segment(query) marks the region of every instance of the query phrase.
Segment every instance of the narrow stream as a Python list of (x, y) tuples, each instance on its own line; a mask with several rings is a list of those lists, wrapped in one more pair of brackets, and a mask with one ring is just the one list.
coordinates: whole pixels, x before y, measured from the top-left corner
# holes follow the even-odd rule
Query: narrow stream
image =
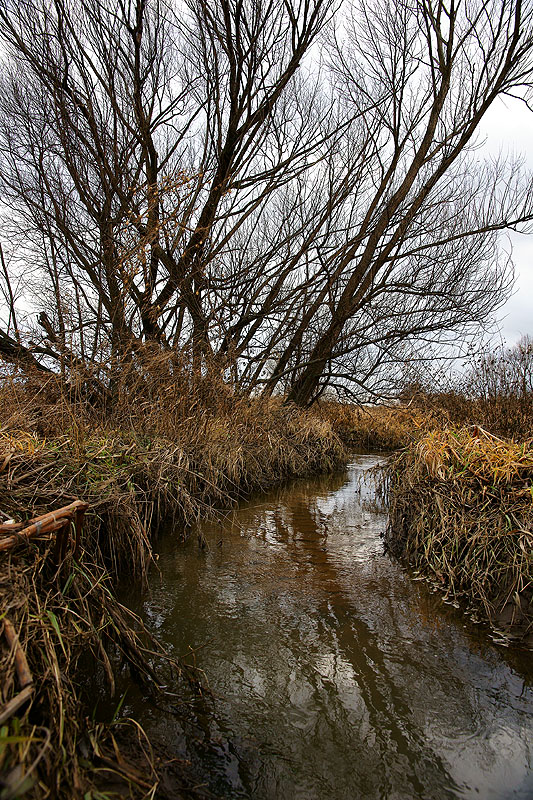
[(356, 456), (343, 474), (302, 481), (242, 505), (227, 517), (225, 524), (201, 524), (207, 547), (200, 551), (195, 535), (184, 546), (168, 535), (160, 542), (160, 577), (154, 572), (151, 595), (143, 603), (143, 614), (151, 629), (178, 655), (196, 649), (196, 661), (206, 674), (217, 702), (189, 708), (190, 724), (178, 724), (176, 717), (129, 697), (126, 704), (153, 737), (164, 741), (173, 753), (188, 756), (215, 796), (261, 800), (396, 800), (462, 798), (533, 798), (533, 675), (527, 653), (511, 653), (491, 644), (486, 634), (412, 578), (383, 552), (384, 510), (377, 505), (372, 482), (364, 474), (380, 460), (376, 455)]

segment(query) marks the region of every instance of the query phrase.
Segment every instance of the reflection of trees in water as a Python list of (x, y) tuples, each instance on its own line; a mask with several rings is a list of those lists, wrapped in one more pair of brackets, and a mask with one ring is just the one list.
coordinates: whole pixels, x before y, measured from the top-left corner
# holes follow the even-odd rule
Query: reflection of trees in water
[[(320, 514), (317, 509), (306, 506), (305, 499), (300, 497), (290, 510), (293, 522), (292, 542), (313, 557), (307, 560), (311, 574), (305, 577), (317, 584), (322, 595), (325, 583), (328, 599), (318, 613), (328, 616), (329, 636), (334, 632), (335, 644), (342, 659), (352, 665), (360, 694), (367, 712), (370, 725), (375, 734), (373, 748), (378, 753), (372, 757), (381, 767), (379, 773), (371, 777), (371, 784), (377, 777), (381, 792), (395, 792), (399, 775), (392, 775), (398, 768), (398, 755), (406, 768), (402, 779), (412, 788), (413, 796), (428, 796), (428, 786), (437, 786), (439, 798), (453, 797), (454, 793), (443, 787), (454, 785), (442, 760), (428, 742), (426, 732), (418, 727), (412, 716), (410, 707), (404, 698), (404, 687), (397, 684), (401, 677), (393, 675), (388, 668), (379, 645), (379, 637), (358, 614), (351, 596), (345, 592), (345, 581), (339, 579), (336, 561), (325, 548), (316, 548), (316, 542), (305, 533), (328, 535), (321, 524), (317, 524)], [(405, 638), (397, 623), (398, 613), (390, 599), (381, 595), (368, 598), (370, 602), (389, 603), (387, 623), (394, 628), (393, 637), (400, 642)], [(357, 761), (353, 768), (357, 774)]]
[[(320, 639), (334, 637), (334, 659), (349, 663), (375, 737), (373, 746), (360, 742), (366, 757), (381, 768), (367, 775), (368, 767), (358, 772), (357, 755), (352, 770), (365, 791), (395, 791), (398, 779), (407, 783), (414, 796), (420, 796), (428, 785), (438, 786), (439, 797), (453, 797), (444, 787), (454, 785), (445, 766), (426, 739), (426, 734), (415, 722), (398, 682), (401, 678), (391, 675), (379, 646), (378, 637), (358, 615), (346, 581), (346, 572), (339, 573), (339, 560), (324, 546), (333, 526), (337, 535), (342, 532), (344, 519), (352, 525), (357, 518), (364, 524), (363, 513), (379, 514), (380, 506), (375, 500), (372, 491), (356, 473), (349, 479), (343, 475), (298, 483), (277, 493), (269, 508), (269, 523), (260, 525), (263, 539), (274, 529), (277, 541), (283, 542), (290, 562), (306, 563), (305, 587), (311, 598), (327, 598), (318, 602), (316, 624), (325, 623)], [(340, 731), (346, 731), (350, 723), (348, 712), (335, 693), (328, 692), (326, 703), (335, 706), (335, 712), (343, 717)], [(327, 708), (324, 715), (332, 738), (339, 738), (338, 719), (333, 719), (333, 708)], [(395, 627), (397, 614), (390, 601), (387, 623)], [(320, 509), (321, 501), (330, 501), (334, 511), (329, 514)], [(326, 687), (315, 677), (315, 694), (323, 695)], [(380, 595), (369, 598), (369, 604), (387, 602), (387, 598)], [(393, 632), (400, 642), (404, 638), (400, 629)], [(335, 504), (331, 495), (335, 493), (339, 495)], [(403, 776), (399, 776), (399, 759)], [(248, 528), (248, 519), (242, 527)]]
[[(166, 636), (173, 626), (193, 632), (196, 613), (205, 617), (201, 623), (210, 636), (223, 636), (216, 646), (225, 656), (218, 677), (235, 697), (212, 717), (203, 715), (203, 737), (222, 735), (228, 739), (225, 753), (214, 751), (209, 758), (238, 764), (239, 781), (250, 797), (271, 797), (272, 785), (290, 791), (284, 781), (323, 780), (333, 787), (345, 786), (365, 797), (386, 797), (402, 791), (411, 797), (456, 798), (458, 789), (440, 753), (441, 732), (485, 723), (494, 713), (505, 713), (509, 679), (498, 658), (485, 664), (485, 675), (476, 690), (471, 682), (478, 658), (467, 634), (443, 617), (434, 598), (419, 584), (415, 585), (386, 557), (356, 563), (355, 554), (361, 544), (356, 528), (358, 519), (367, 536), (373, 523), (362, 516), (370, 513), (371, 491), (356, 492), (355, 472), (299, 482), (239, 509), (228, 523), (226, 537), (217, 525), (203, 525), (208, 540), (223, 540), (221, 551), (215, 545), (200, 557), (190, 549), (188, 566), (179, 563), (183, 553), (177, 549), (163, 568), (168, 578)], [(310, 726), (302, 740), (283, 715), (300, 699), (291, 695), (294, 682), (301, 688), (309, 685)], [(187, 583), (183, 590), (197, 598), (190, 617), (172, 589), (176, 570)], [(473, 708), (473, 696), (498, 682), (502, 684), (502, 701), (487, 698), (484, 705)], [(248, 673), (249, 668), (257, 669), (266, 689), (257, 708)], [(250, 745), (234, 736), (243, 726), (266, 741)], [(482, 756), (491, 756), (489, 739), (481, 751), (472, 750), (474, 772)], [(219, 620), (229, 592), (234, 598), (231, 619)], [(353, 701), (363, 716), (360, 726), (354, 719)], [(209, 671), (216, 672), (216, 660), (210, 659)], [(238, 715), (246, 706), (245, 723)], [(435, 619), (444, 621), (439, 632)], [(463, 662), (458, 669), (455, 656)]]
[(295, 498), (300, 498), (303, 502), (307, 501), (309, 504), (313, 504), (317, 499), (329, 497), (333, 493), (350, 484), (350, 479), (346, 471), (345, 470), (337, 472), (317, 476), (304, 480), (293, 481), (269, 495), (270, 504), (278, 503), (286, 505), (289, 507), (293, 505)]

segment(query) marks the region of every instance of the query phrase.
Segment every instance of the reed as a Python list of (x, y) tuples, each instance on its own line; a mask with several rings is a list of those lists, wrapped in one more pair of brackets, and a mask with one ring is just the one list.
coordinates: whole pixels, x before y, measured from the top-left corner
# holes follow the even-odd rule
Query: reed
[(424, 411), (419, 406), (406, 404), (391, 406), (384, 405), (366, 406), (358, 406), (348, 403), (324, 402), (319, 404), (313, 412), (329, 423), (342, 441), (350, 446), (367, 450), (377, 450), (392, 451), (416, 441), (423, 433), (435, 425), (435, 419), (433, 415)]
[[(176, 534), (181, 536), (198, 517), (213, 514), (252, 491), (264, 489), (287, 478), (335, 468), (347, 454), (331, 423), (318, 415), (286, 407), (278, 400), (251, 400), (232, 393), (221, 381), (198, 379), (186, 374), (168, 376), (168, 364), (152, 363), (153, 383), (135, 375), (118, 387), (113, 405), (89, 403), (73, 391), (66, 394), (56, 379), (36, 383), (7, 380), (0, 391), (0, 523), (15, 520), (3, 526), (6, 545), (0, 552), (0, 595), (4, 635), (0, 635), (0, 716), (1, 800), (25, 796), (39, 798), (105, 798), (108, 784), (122, 797), (200, 797), (184, 765), (173, 761), (170, 794), (166, 795), (162, 779), (165, 769), (136, 724), (118, 719), (110, 726), (91, 722), (77, 680), (78, 666), (88, 655), (112, 694), (120, 671), (127, 669), (149, 694), (164, 695), (160, 688), (164, 683), (174, 692), (203, 691), (201, 680), (192, 668), (169, 657), (145, 629), (140, 619), (117, 601), (112, 588), (120, 576), (128, 573), (142, 585), (152, 559), (152, 547), (160, 523), (174, 517)], [(77, 501), (88, 503), (79, 553), (69, 551), (58, 565), (53, 535), (14, 538), (13, 529), (24, 532), (28, 520)], [(22, 651), (33, 681), (24, 687), (19, 681), (16, 662)], [(4, 633), (12, 625), (17, 642)], [(156, 375), (159, 368), (168, 378)]]
[(487, 621), (501, 638), (521, 640), (531, 645), (533, 626), (533, 444), (531, 440), (521, 443), (500, 438), (475, 425), (467, 428), (438, 429), (424, 435), (415, 446), (401, 451), (392, 457), (386, 470), (390, 502), (390, 520), (385, 543), (391, 552), (403, 559), (444, 592), (446, 597), (467, 605), (477, 618)]
[(76, 677), (80, 660), (89, 661), (108, 683), (113, 696), (117, 671), (128, 669), (143, 686), (148, 694), (162, 696), (161, 682), (178, 687), (184, 681), (198, 683), (194, 670), (167, 655), (154, 637), (149, 634), (139, 618), (114, 598), (110, 576), (85, 553), (78, 562), (67, 556), (58, 569), (50, 557), (53, 541), (48, 540), (24, 545), (3, 555), (0, 573), (0, 601), (3, 611), (0, 668), (2, 719), (0, 726), (0, 771), (2, 775), (1, 800), (26, 796), (36, 798), (106, 797), (104, 787), (112, 783), (123, 797), (143, 797), (159, 783), (157, 760), (145, 745), (134, 749), (135, 739), (143, 734), (130, 722), (128, 753), (135, 752), (135, 757), (126, 756), (117, 743), (121, 733), (123, 740), (126, 723), (104, 726), (92, 722)]
[(418, 390), (410, 397), (411, 406), (432, 419), (434, 427), (444, 428), (451, 425), (464, 426), (471, 424), (478, 425), (498, 436), (520, 440), (531, 438), (533, 434), (533, 394), (503, 394), (490, 397), (482, 397), (468, 391), (468, 386), (461, 390), (437, 392)]
[(142, 579), (150, 561), (152, 535), (161, 520), (173, 517), (182, 529), (217, 507), (225, 507), (252, 491), (265, 489), (289, 477), (333, 469), (346, 455), (342, 444), (326, 421), (282, 407), (280, 403), (258, 404), (237, 408), (232, 416), (201, 416), (187, 421), (165, 435), (146, 424), (128, 430), (68, 428), (65, 433), (48, 438), (40, 433), (11, 429), (0, 431), (0, 510), (17, 520), (81, 498), (92, 506), (87, 521), (86, 546), (116, 574), (126, 566)]

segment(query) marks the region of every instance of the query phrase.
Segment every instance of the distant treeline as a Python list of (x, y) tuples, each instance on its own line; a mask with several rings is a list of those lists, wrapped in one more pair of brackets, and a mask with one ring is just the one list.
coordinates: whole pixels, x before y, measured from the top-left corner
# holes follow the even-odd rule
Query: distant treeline
[(442, 424), (450, 423), (479, 425), (498, 435), (520, 439), (533, 437), (533, 338), (525, 336), (513, 347), (500, 347), (475, 357), (468, 368), (458, 376), (441, 378), (433, 384), (431, 379), (409, 385), (401, 394), (403, 401), (441, 418)]

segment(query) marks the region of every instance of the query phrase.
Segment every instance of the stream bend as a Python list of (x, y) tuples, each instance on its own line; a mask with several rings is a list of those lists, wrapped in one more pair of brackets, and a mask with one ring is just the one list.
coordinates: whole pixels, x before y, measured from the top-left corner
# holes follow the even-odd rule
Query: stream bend
[(356, 455), (344, 473), (297, 482), (240, 506), (222, 524), (204, 523), (199, 526), (208, 546), (200, 551), (195, 535), (184, 545), (167, 535), (160, 543), (160, 578), (154, 573), (151, 593), (142, 606), (149, 626), (176, 655), (198, 647), (196, 662), (206, 673), (217, 700), (213, 708), (191, 707), (187, 724), (130, 697), (130, 711), (154, 738), (163, 740), (176, 754), (188, 756), (216, 796), (260, 800), (396, 800), (466, 798), (533, 798), (532, 748), (533, 744), (531, 669), (526, 655), (497, 649), (464, 615), (446, 605), (384, 553), (381, 535), (387, 522), (368, 471), (380, 461), (379, 455)]

